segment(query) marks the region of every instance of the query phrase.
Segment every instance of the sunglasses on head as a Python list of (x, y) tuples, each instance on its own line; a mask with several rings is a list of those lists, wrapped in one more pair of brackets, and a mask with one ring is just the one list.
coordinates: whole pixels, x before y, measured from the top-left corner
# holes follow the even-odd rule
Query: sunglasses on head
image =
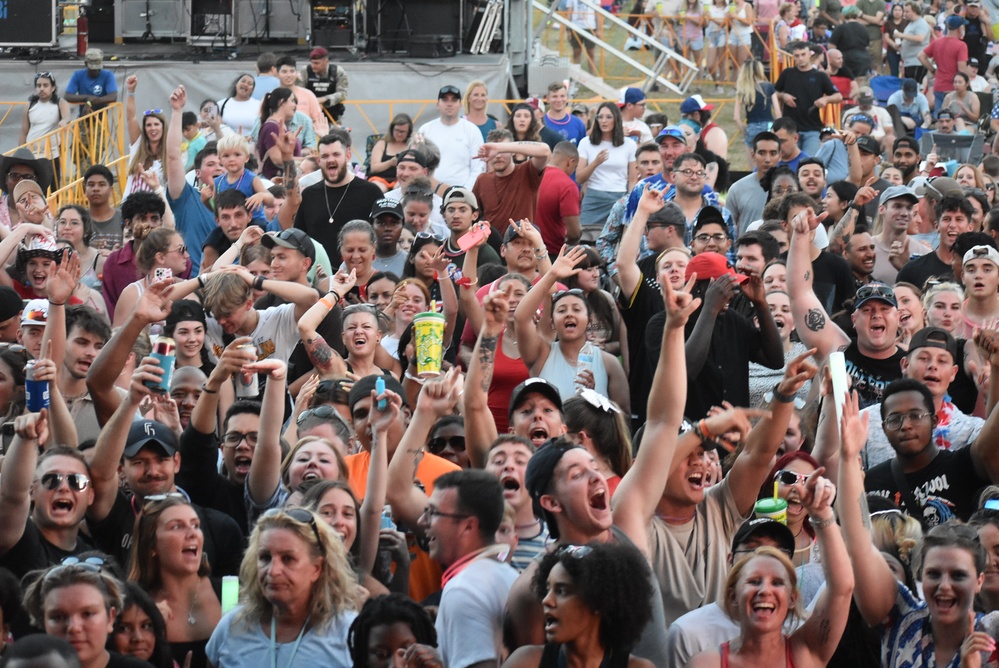
[(54, 567), (45, 574), (44, 580), (49, 581), (57, 574), (67, 569), (72, 568), (84, 571), (95, 573), (99, 575), (103, 585), (103, 568), (109, 564), (101, 557), (93, 556), (82, 560), (74, 556), (68, 556), (59, 565)]
[(415, 239), (427, 239), (432, 240), (439, 244), (443, 244), (446, 238), (435, 236), (430, 232), (424, 231), (416, 232)]
[[(300, 426), (307, 420), (312, 417), (327, 420), (334, 420), (346, 426), (348, 426), (342, 415), (337, 411), (335, 407), (327, 405), (321, 405), (304, 411), (297, 419), (296, 424)], [(322, 381), (330, 383), (329, 389), (334, 381)], [(316, 391), (321, 391), (318, 387)], [(324, 391), (328, 392), (329, 388)]]
[(45, 78), (49, 80), (54, 83), (54, 75), (50, 72), (47, 71), (43, 72), (36, 73), (33, 80), (36, 82), (41, 78)]
[(583, 290), (578, 288), (563, 290), (555, 292), (552, 296), (552, 305), (554, 306), (557, 301), (567, 296), (573, 296), (582, 299), (586, 298)]
[(90, 484), (90, 480), (86, 475), (78, 473), (69, 474), (53, 473), (46, 473), (40, 479), (42, 486), (48, 490), (56, 490), (61, 486), (64, 480), (66, 481), (71, 490), (78, 492), (86, 490)]
[(150, 109), (144, 111), (143, 115), (146, 116), (157, 114), (162, 114), (164, 110), (160, 109)]
[(856, 293), (856, 300), (858, 301), (872, 297), (879, 297), (887, 299), (894, 300), (895, 296), (894, 292), (890, 286), (883, 285), (867, 285), (858, 289)]
[(557, 551), (557, 555), (566, 555), (578, 559), (584, 558), (593, 552), (593, 548), (587, 545), (566, 545), (561, 547)]
[(325, 549), (316, 522), (314, 514), (305, 508), (297, 507), (292, 508), (274, 508), (267, 511), (261, 515), (261, 518), (276, 517), (286, 516), (299, 523), (308, 525), (311, 529), (315, 538), (320, 553), (325, 557)]
[(453, 436), (451, 437), (436, 437), (431, 439), (428, 443), (428, 449), (431, 453), (436, 455), (443, 451), (449, 447), (455, 452), (462, 451), (466, 451), (465, 436)]

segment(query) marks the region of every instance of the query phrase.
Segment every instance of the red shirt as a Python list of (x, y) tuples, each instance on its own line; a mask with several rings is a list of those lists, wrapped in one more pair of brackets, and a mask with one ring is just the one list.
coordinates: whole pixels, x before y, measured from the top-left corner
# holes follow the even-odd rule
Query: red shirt
[(934, 92), (947, 93), (954, 91), (953, 80), (958, 70), (958, 63), (968, 61), (968, 51), (967, 44), (956, 37), (948, 36), (933, 41), (922, 51), (927, 57), (932, 59), (937, 69), (934, 79)]
[(539, 228), (549, 254), (557, 254), (566, 242), (566, 234), (565, 217), (580, 216), (580, 194), (578, 185), (560, 168), (549, 166), (544, 173), (537, 199), (537, 213), (534, 224)]
[(534, 166), (531, 159), (516, 166), (513, 172), (506, 176), (499, 176), (494, 172), (487, 172), (479, 175), (472, 189), (479, 205), (480, 219), (489, 221), (491, 226), (502, 236), (505, 232), (510, 220), (519, 221), (523, 219), (535, 221), (537, 200), (542, 174)]

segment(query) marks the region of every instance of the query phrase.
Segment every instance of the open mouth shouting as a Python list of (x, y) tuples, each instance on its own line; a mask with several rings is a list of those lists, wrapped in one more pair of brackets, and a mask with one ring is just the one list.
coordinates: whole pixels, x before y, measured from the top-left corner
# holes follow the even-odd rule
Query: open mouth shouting
[(248, 475), (252, 461), (252, 457), (245, 455), (236, 455), (234, 459), (234, 471), (237, 475), (244, 476)]
[(528, 434), (528, 438), (536, 447), (540, 447), (548, 440), (549, 436), (548, 430), (542, 425), (534, 425)]
[(503, 495), (506, 500), (510, 500), (516, 497), (520, 492), (522, 488), (522, 484), (520, 478), (511, 474), (505, 474), (499, 479), (503, 490)]

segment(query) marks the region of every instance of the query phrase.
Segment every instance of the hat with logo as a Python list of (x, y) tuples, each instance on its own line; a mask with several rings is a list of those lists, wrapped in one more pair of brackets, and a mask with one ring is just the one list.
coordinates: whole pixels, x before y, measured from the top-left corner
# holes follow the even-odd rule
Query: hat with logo
[(395, 216), (400, 219), (404, 219), (404, 212), (401, 203), (397, 200), (385, 197), (376, 201), (373, 207), (369, 219), (374, 220), (378, 217), (385, 214), (390, 214)]
[(939, 348), (948, 351), (951, 355), (953, 360), (958, 360), (957, 345), (955, 339), (951, 334), (942, 328), (934, 327), (926, 327), (916, 332), (912, 337), (909, 345), (908, 352), (910, 354), (918, 348), (929, 347)]
[(894, 291), (889, 285), (878, 282), (872, 282), (860, 287), (857, 291), (854, 306), (854, 310), (858, 310), (863, 304), (873, 300), (879, 300), (897, 308), (897, 300)]
[(672, 138), (686, 144), (686, 136), (680, 128), (674, 125), (670, 125), (663, 128), (656, 137), (656, 142), (660, 144), (667, 138)]
[(459, 100), (463, 97), (460, 89), (453, 85), (446, 85), (441, 87), (438, 94), (438, 100), (442, 99), (445, 95), (455, 95)]
[(962, 265), (966, 264), (972, 260), (979, 259), (984, 259), (988, 260), (999, 267), (999, 251), (988, 245), (976, 245), (968, 250), (964, 255), (962, 259)]
[(860, 150), (874, 155), (881, 156), (882, 152), (881, 146), (878, 140), (871, 136), (867, 135), (868, 136), (862, 136), (857, 138), (857, 145)]
[(768, 538), (775, 541), (779, 549), (790, 556), (794, 554), (796, 545), (794, 536), (790, 529), (783, 523), (769, 518), (753, 518), (743, 523), (732, 538), (731, 550), (733, 554), (739, 546), (754, 538)]
[(25, 304), (21, 313), (21, 326), (45, 326), (47, 323), (49, 308), (49, 303), (47, 299), (32, 299)]
[(278, 232), (273, 232), (265, 234), (261, 239), (261, 244), (269, 249), (278, 246), (298, 251), (314, 262), (316, 258), (314, 241), (302, 230), (297, 228), (291, 228)]
[(525, 99), (524, 103), (531, 107), (534, 110), (544, 112), (545, 108), (542, 99), (538, 97), (530, 97)]
[(896, 185), (888, 188), (881, 193), (879, 200), (879, 205), (885, 205), (889, 200), (900, 198), (908, 198), (914, 203), (918, 202), (918, 197), (913, 189), (907, 186), (901, 185)]
[(701, 95), (697, 94), (686, 98), (682, 103), (680, 109), (681, 113), (692, 113), (702, 111), (711, 111), (715, 108), (714, 105), (708, 104), (705, 102)]
[(527, 379), (514, 388), (511, 397), (509, 407), (509, 415), (511, 418), (516, 409), (524, 402), (529, 394), (535, 393), (540, 394), (552, 402), (562, 412), (562, 403), (560, 394), (558, 390), (551, 382), (539, 377), (532, 377)]
[(636, 104), (646, 100), (646, 95), (640, 88), (634, 87), (626, 87), (621, 93), (617, 102), (619, 107), (623, 107), (628, 104)]
[(874, 94), (872, 88), (866, 86), (862, 87), (858, 90), (858, 101), (864, 104), (869, 104), (873, 103), (875, 99)]
[(99, 70), (103, 68), (103, 53), (100, 49), (94, 48), (88, 48), (85, 52), (84, 57), (84, 61), (88, 69), (93, 70)]
[(128, 434), (124, 451), (125, 457), (133, 457), (146, 446), (151, 444), (158, 445), (169, 456), (173, 456), (178, 450), (177, 440), (174, 434), (165, 424), (152, 420), (139, 420), (133, 422)]
[(725, 275), (732, 275), (736, 277), (739, 284), (743, 283), (750, 277), (737, 273), (728, 260), (724, 255), (712, 252), (702, 252), (692, 257), (686, 268), (685, 279), (689, 280), (695, 272), (699, 281), (719, 278)]

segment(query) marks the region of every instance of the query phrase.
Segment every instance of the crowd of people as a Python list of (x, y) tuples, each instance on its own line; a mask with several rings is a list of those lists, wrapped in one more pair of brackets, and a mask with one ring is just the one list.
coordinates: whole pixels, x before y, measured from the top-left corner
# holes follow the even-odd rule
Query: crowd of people
[[(924, 148), (916, 134), (958, 131), (948, 110), (973, 98), (946, 95), (907, 125), (900, 115), (922, 77), (901, 83), (902, 105), (883, 107), (863, 85), (850, 103), (804, 41), (789, 41), (795, 63), (770, 86), (757, 61), (744, 64), (736, 97), (753, 171), (730, 180), (727, 136), (700, 95), (683, 100), (677, 122), (647, 111), (643, 91), (627, 87), (617, 102), (572, 106), (564, 83), (514, 106), (506, 121), (487, 114), (488, 92), (482, 81), (439, 89), (436, 117), (421, 124), (399, 113), (364, 157), (339, 121), (347, 77), (319, 48), (302, 71), (291, 57), (260, 56), (257, 74), (237, 77), (228, 98), (194, 105), (179, 85), (158, 110), (136, 110), (137, 75), (121, 82), (131, 151), (123, 185), (104, 164), (85, 170), (85, 200), (51, 211), (46, 198), (60, 178), (49, 159), (22, 147), (0, 159), (0, 407), (4, 452), (0, 472), (0, 666), (168, 667), (299, 665), (443, 667), (525, 666), (998, 665), (999, 557), (999, 366), (999, 156), (964, 165)], [(84, 115), (118, 97), (97, 53), (90, 51), (62, 101), (52, 77), (39, 75), (38, 97)], [(843, 131), (824, 127), (819, 110), (839, 102), (846, 112)], [(439, 358), (426, 352), (426, 320), (444, 322)], [(921, 53), (939, 73), (948, 68), (949, 46)]]

